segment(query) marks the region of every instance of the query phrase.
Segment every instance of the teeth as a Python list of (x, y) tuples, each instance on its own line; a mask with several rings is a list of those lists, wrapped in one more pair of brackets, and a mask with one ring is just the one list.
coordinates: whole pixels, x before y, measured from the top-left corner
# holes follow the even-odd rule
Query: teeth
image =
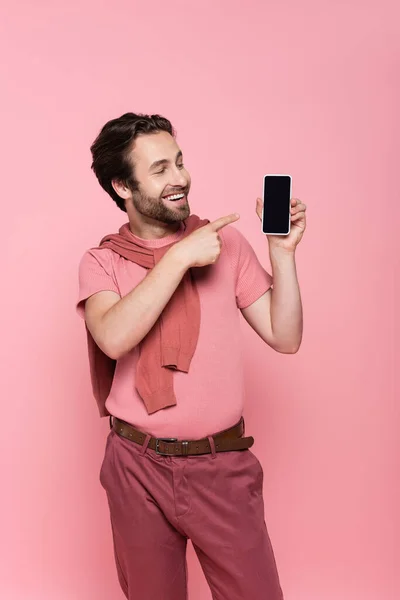
[(177, 195), (167, 196), (166, 199), (169, 200), (176, 200), (180, 199), (184, 197), (184, 194), (175, 194)]

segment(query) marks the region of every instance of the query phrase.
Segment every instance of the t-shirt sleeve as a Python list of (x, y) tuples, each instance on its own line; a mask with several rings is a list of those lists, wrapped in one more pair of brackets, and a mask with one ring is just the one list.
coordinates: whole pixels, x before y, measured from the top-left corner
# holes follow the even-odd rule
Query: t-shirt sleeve
[(228, 226), (221, 230), (222, 237), (227, 249), (234, 273), (235, 281), (236, 301), (238, 308), (242, 309), (248, 307), (266, 292), (272, 286), (273, 280), (272, 276), (262, 267), (251, 245), (239, 230), (232, 226)]
[(94, 294), (101, 291), (113, 291), (120, 295), (118, 287), (112, 267), (111, 250), (104, 247), (104, 249), (99, 249), (87, 250), (80, 261), (79, 268), (79, 285), (78, 300), (76, 306), (77, 312), (83, 319), (85, 315), (84, 306), (87, 299)]

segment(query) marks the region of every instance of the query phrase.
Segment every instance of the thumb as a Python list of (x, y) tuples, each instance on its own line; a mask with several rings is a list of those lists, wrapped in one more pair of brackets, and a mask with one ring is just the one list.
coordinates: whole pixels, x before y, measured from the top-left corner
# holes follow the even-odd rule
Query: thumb
[(221, 217), (214, 221), (209, 224), (212, 230), (217, 232), (218, 231), (224, 227), (236, 221), (241, 217), (238, 213), (234, 213), (227, 216)]

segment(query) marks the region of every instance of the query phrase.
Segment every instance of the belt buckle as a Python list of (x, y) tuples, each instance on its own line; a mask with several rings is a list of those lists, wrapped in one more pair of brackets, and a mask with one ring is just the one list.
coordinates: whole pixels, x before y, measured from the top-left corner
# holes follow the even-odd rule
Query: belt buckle
[(171, 456), (171, 454), (159, 451), (159, 445), (160, 441), (168, 443), (173, 443), (178, 441), (178, 439), (176, 438), (156, 438), (156, 448), (155, 450), (158, 455), (165, 456)]

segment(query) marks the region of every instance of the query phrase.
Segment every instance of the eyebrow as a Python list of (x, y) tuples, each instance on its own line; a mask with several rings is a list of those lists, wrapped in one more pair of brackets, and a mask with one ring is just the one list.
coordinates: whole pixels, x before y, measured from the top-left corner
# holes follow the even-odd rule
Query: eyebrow
[[(168, 164), (170, 161), (166, 159), (163, 159), (153, 162), (149, 168), (149, 171), (161, 166)], [(175, 160), (177, 160), (183, 156), (181, 149), (177, 154)]]

